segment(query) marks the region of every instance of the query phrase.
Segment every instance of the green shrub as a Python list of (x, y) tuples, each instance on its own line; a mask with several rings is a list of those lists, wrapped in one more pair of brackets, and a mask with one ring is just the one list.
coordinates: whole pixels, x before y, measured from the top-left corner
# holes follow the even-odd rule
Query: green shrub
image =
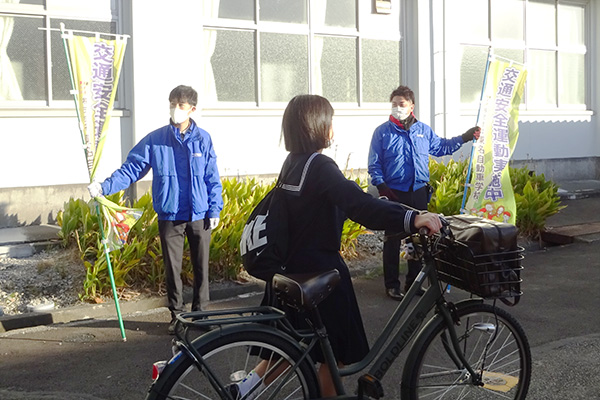
[[(242, 268), (241, 258), (239, 254), (239, 242), (247, 219), (253, 209), (275, 184), (259, 184), (255, 179), (226, 178), (222, 180), (224, 205), (219, 226), (213, 231), (209, 257), (210, 261), (209, 276), (210, 280), (236, 280)], [(126, 287), (145, 288), (158, 291), (165, 285), (157, 217), (152, 207), (151, 194), (146, 192), (132, 207), (144, 210), (142, 216), (132, 228), (129, 235), (127, 244), (122, 248), (109, 253), (116, 287), (121, 289)], [(87, 203), (80, 199), (71, 199), (58, 214), (57, 221), (61, 227), (60, 236), (65, 246), (77, 245), (86, 270), (86, 277), (81, 297), (85, 300), (95, 300), (98, 296), (109, 294), (111, 288), (106, 259), (100, 237), (96, 208), (93, 201)], [(347, 220), (344, 225), (341, 246), (342, 253), (347, 257), (356, 256), (355, 246), (357, 237), (366, 231), (363, 227), (353, 221)], [(189, 254), (189, 245), (186, 240), (184, 246), (182, 276), (185, 283), (191, 283), (194, 276)], [(124, 207), (125, 203), (120, 192), (106, 198)], [(354, 180), (363, 187), (367, 186), (358, 179)]]
[(560, 206), (560, 199), (557, 194), (558, 190), (558, 186), (552, 182), (546, 180), (543, 174), (537, 175), (529, 171), (527, 167), (523, 167), (519, 169), (511, 168), (510, 172), (511, 176), (511, 181), (515, 191), (515, 198), (517, 209), (516, 224), (521, 234), (528, 237), (535, 239), (539, 238), (540, 233), (544, 230), (547, 218), (555, 214), (560, 210), (567, 206)]
[[(261, 184), (254, 179), (227, 178), (222, 180), (224, 205), (219, 226), (213, 232), (210, 248), (210, 280), (237, 280), (242, 268), (239, 252), (239, 243), (246, 220), (253, 209), (275, 184)], [(150, 193), (146, 193), (132, 206), (143, 210), (142, 216), (130, 231), (128, 242), (123, 248), (109, 253), (116, 286), (121, 289), (128, 287), (145, 288), (159, 292), (164, 287), (164, 275), (156, 212), (154, 212)], [(61, 229), (59, 233), (65, 246), (77, 246), (86, 269), (86, 277), (81, 297), (87, 301), (110, 293), (110, 283), (106, 259), (101, 241), (95, 203), (72, 198), (56, 216)], [(510, 171), (517, 207), (517, 226), (521, 234), (535, 239), (544, 228), (546, 219), (561, 209), (557, 186), (542, 175), (535, 175), (525, 168), (515, 169), (511, 167)], [(429, 211), (452, 215), (459, 214), (469, 161), (450, 161), (446, 164), (431, 159), (430, 163), (431, 181), (434, 191), (429, 207)], [(357, 256), (356, 247), (357, 237), (367, 231), (359, 224), (346, 219), (342, 232), (341, 250), (344, 257), (349, 258)], [(193, 275), (189, 254), (189, 245), (185, 240), (182, 273), (185, 283), (191, 283)], [(106, 197), (112, 201), (123, 206), (122, 192)], [(365, 190), (367, 184), (355, 177), (354, 181)]]
[(451, 159), (446, 165), (431, 158), (429, 164), (430, 172), (430, 183), (434, 190), (427, 210), (445, 215), (454, 215), (459, 214), (462, 202), (465, 181), (467, 173), (468, 164), (468, 160), (462, 161), (456, 161)]
[[(158, 289), (164, 281), (162, 270), (162, 262), (157, 220), (156, 215), (152, 208), (151, 195), (146, 194), (133, 204), (133, 208), (139, 208), (143, 210), (142, 216), (132, 228), (129, 234), (128, 243), (122, 248), (109, 253), (116, 287), (121, 288), (130, 286), (147, 287)], [(71, 199), (65, 205), (64, 209), (57, 214), (57, 222), (62, 227), (59, 233), (65, 246), (76, 242), (86, 270), (83, 291), (80, 296), (85, 300), (92, 300), (103, 294), (107, 294), (110, 289), (110, 282), (104, 250), (100, 237), (97, 212), (94, 201), (87, 203), (80, 199)], [(106, 197), (111, 201), (123, 206), (122, 192)]]

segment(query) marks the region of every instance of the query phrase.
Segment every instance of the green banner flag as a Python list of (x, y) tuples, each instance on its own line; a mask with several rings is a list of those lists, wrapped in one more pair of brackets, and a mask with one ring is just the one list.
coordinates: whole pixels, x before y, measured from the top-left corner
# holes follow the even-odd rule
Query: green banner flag
[(467, 213), (494, 220), (516, 224), (516, 205), (508, 165), (519, 136), (518, 121), (519, 107), (523, 94), (527, 72), (523, 65), (496, 60), (490, 63), (483, 101), (483, 117), (481, 125), (482, 130), (481, 135), (475, 144), (473, 162), (473, 172), (470, 183), (471, 191), (465, 206)]

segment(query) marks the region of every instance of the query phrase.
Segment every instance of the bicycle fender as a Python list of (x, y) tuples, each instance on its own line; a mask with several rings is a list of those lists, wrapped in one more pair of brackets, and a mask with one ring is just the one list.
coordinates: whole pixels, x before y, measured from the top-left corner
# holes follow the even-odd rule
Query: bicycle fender
[[(421, 337), (422, 333), (439, 323), (443, 323), (443, 317), (439, 313), (435, 313), (433, 317), (429, 319), (418, 333), (415, 339), (411, 345), (407, 358), (404, 365), (402, 376), (402, 382), (406, 382), (409, 378), (408, 374), (409, 374), (408, 368), (405, 367), (408, 365), (412, 365), (414, 361), (417, 356), (418, 350), (420, 350), (421, 346), (419, 338)], [(478, 304), (483, 303), (484, 300), (479, 298), (474, 298), (472, 299), (465, 299), (458, 302), (454, 304), (457, 310), (467, 307), (473, 304)]]
[[(298, 351), (303, 352), (304, 350), (298, 341), (286, 333), (274, 328), (269, 325), (258, 323), (243, 323), (217, 327), (193, 340), (191, 344), (196, 350), (216, 339), (223, 336), (234, 333), (247, 332), (263, 332), (284, 339), (297, 349)], [(161, 375), (165, 373), (168, 369), (175, 368), (176, 362), (182, 355), (194, 359), (194, 355), (184, 349), (175, 354), (168, 362)], [(311, 360), (311, 365), (315, 365), (314, 364)]]

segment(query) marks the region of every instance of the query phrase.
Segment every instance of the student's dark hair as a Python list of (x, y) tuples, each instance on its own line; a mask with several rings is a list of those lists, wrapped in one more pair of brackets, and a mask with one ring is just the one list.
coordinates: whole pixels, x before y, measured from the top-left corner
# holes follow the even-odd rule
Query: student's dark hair
[(330, 143), (330, 131), (332, 124), (333, 108), (326, 98), (316, 95), (298, 95), (289, 102), (284, 113), (282, 123), (282, 134), (284, 141), (286, 150), (293, 153), (307, 153), (314, 152), (329, 147)]
[(405, 99), (409, 100), (413, 105), (415, 102), (415, 98), (414, 93), (409, 87), (401, 85), (391, 93), (390, 98), (390, 102), (392, 101), (393, 97), (398, 96), (404, 97)]
[(198, 94), (196, 90), (189, 86), (179, 85), (170, 92), (169, 98), (169, 102), (187, 103), (192, 106), (196, 106), (198, 101)]

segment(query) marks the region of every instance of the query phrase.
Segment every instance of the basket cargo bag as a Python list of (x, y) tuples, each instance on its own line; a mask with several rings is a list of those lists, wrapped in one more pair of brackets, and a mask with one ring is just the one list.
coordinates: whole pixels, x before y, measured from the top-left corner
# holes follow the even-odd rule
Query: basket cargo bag
[(440, 251), (436, 256), (436, 266), (440, 280), (484, 298), (498, 298), (508, 305), (517, 305), (521, 293), (520, 286), (521, 280), (520, 275), (523, 248), (519, 247), (517, 243), (518, 229), (513, 225), (468, 215), (457, 215), (447, 217), (452, 235), (457, 240), (441, 239), (439, 247)]

